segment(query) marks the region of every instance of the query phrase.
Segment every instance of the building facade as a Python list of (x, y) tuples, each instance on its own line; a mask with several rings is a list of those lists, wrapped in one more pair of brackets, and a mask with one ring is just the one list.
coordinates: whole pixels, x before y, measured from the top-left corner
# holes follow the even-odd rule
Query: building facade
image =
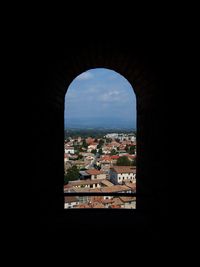
[(122, 184), (128, 181), (131, 182), (136, 182), (136, 168), (133, 166), (115, 166), (110, 169), (110, 181), (115, 184)]

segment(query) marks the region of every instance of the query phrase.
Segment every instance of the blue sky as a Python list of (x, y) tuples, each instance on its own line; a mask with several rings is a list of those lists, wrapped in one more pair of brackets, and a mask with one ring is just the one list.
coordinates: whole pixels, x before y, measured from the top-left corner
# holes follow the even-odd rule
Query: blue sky
[(105, 68), (98, 68), (96, 69), (91, 69), (81, 74), (74, 79), (70, 85), (65, 96), (65, 127), (78, 127), (78, 125), (85, 127), (101, 126), (114, 127), (114, 126), (135, 128), (136, 120), (136, 97), (130, 84), (123, 76), (116, 72)]

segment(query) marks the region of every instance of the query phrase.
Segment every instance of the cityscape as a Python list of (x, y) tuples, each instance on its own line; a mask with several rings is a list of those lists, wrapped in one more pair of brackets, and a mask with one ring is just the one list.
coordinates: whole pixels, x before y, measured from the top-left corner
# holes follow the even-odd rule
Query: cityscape
[(136, 209), (136, 159), (137, 155), (136, 138), (136, 100), (133, 89), (128, 81), (120, 74), (112, 70), (101, 68), (95, 68), (82, 73), (75, 78), (70, 85), (65, 96), (64, 125), (64, 209), (98, 208), (125, 209)]
[[(99, 138), (95, 138), (90, 136), (86, 137), (79, 136), (67, 137), (64, 141), (64, 193), (74, 192), (75, 193), (136, 193), (136, 133), (109, 133)], [(64, 207), (65, 209), (74, 208), (121, 208), (136, 209), (136, 196), (127, 196), (106, 195), (102, 195), (92, 196), (85, 195), (77, 196), (65, 196)]]

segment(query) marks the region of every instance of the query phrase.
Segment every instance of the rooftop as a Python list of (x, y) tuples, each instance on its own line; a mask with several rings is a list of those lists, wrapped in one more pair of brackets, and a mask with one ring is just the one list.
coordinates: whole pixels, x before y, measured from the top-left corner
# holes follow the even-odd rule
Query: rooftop
[(109, 180), (105, 179), (107, 180), (102, 180), (101, 184), (102, 183), (104, 185), (109, 186), (113, 186), (113, 182), (112, 184)]
[(100, 188), (101, 192), (106, 193), (111, 193), (115, 192), (128, 191), (130, 190), (130, 188), (124, 185), (116, 185), (112, 186), (104, 187)]
[(78, 202), (78, 197), (74, 196), (66, 196), (64, 197), (65, 203)]
[(87, 173), (91, 175), (105, 174), (104, 173), (104, 172), (94, 169), (88, 169), (90, 170), (86, 170), (86, 174)]
[(111, 168), (111, 170), (116, 172), (119, 173), (135, 173), (136, 171), (136, 167), (134, 166), (115, 166)]
[(136, 201), (136, 197), (129, 196), (131, 197), (127, 196), (129, 197), (119, 197), (122, 202), (125, 202)]
[(93, 180), (88, 179), (84, 180), (79, 180), (71, 181), (70, 180), (69, 185), (73, 186), (84, 185), (97, 184), (102, 182), (102, 179), (97, 179)]

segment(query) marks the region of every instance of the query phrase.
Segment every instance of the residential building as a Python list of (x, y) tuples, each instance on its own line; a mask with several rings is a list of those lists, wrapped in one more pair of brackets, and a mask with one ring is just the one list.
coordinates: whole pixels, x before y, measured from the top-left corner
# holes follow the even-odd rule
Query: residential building
[(136, 167), (134, 166), (115, 166), (110, 169), (110, 181), (114, 183), (115, 184), (122, 184), (127, 181), (130, 181), (135, 182), (136, 178)]
[(78, 206), (80, 202), (78, 197), (76, 196), (65, 196), (64, 201), (64, 206), (65, 210), (67, 208), (74, 208), (77, 204)]
[(102, 171), (94, 169), (89, 169), (85, 171), (85, 172), (91, 176), (91, 180), (100, 179), (106, 179), (106, 174)]
[(74, 154), (75, 152), (74, 147), (72, 147), (65, 145), (65, 153), (66, 153), (69, 154), (67, 153)]

